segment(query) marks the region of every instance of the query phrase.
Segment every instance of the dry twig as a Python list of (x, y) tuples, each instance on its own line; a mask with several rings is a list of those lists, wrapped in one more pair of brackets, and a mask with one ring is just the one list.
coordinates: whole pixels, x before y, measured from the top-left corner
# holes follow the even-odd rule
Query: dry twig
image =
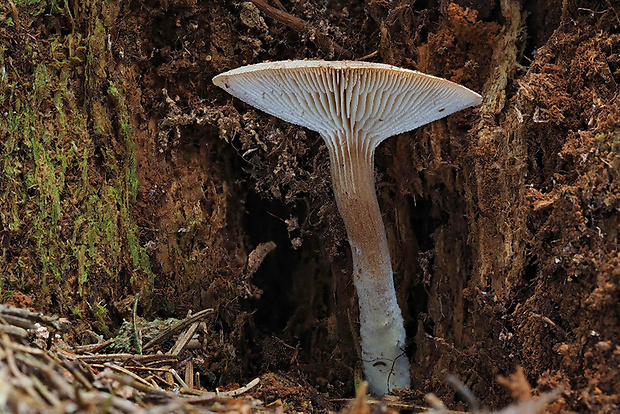
[(173, 347), (168, 354), (174, 356), (178, 356), (185, 348), (189, 342), (191, 340), (199, 325), (199, 322), (193, 322), (187, 330), (180, 335), (177, 341)]
[(142, 338), (140, 330), (138, 329), (137, 320), (137, 307), (139, 298), (139, 294), (136, 294), (134, 300), (132, 311), (132, 321), (134, 333), (134, 337), (136, 348), (138, 354), (142, 354)]
[(219, 393), (219, 396), (232, 397), (240, 395), (248, 391), (260, 383), (260, 378), (256, 378), (244, 386), (232, 391), (224, 392)]
[(94, 344), (83, 345), (72, 347), (73, 351), (77, 354), (88, 353), (95, 353), (100, 351), (104, 349), (108, 346), (114, 343), (114, 339), (109, 339), (109, 340), (102, 342)]
[(20, 21), (17, 8), (13, 0), (8, 0), (9, 6), (10, 6), (13, 19), (14, 22), (16, 27), (19, 27), (20, 25)]

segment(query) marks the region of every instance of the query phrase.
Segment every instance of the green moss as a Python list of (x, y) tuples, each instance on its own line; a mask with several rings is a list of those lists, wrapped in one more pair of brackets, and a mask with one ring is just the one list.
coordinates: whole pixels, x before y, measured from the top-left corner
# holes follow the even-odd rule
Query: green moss
[(68, 311), (73, 315), (79, 318), (83, 317), (82, 316), (82, 313), (80, 309), (78, 307), (72, 306), (68, 306)]
[(93, 304), (91, 307), (92, 312), (95, 319), (94, 323), (95, 327), (105, 335), (109, 337), (112, 333), (110, 327), (112, 324), (105, 304), (101, 301)]
[(114, 82), (110, 82), (108, 93), (112, 98), (117, 110), (121, 138), (124, 141), (126, 154), (125, 159), (125, 175), (129, 188), (130, 201), (135, 201), (137, 196), (138, 184), (136, 166), (136, 162), (134, 154), (135, 150), (135, 144), (133, 140), (133, 127), (129, 116), (124, 98), (117, 87)]
[(595, 140), (597, 145), (597, 152), (610, 152), (616, 155), (620, 154), (620, 131), (611, 131), (606, 133), (600, 133), (595, 136)]
[[(11, 44), (0, 46), (0, 105), (5, 113), (0, 119), (0, 204), (0, 226), (7, 230), (14, 250), (10, 254), (0, 251), (0, 272), (3, 276), (0, 286), (0, 299), (6, 299), (12, 290), (29, 290), (40, 309), (49, 306), (53, 298), (64, 309), (77, 315), (91, 307), (99, 329), (108, 332), (109, 321), (103, 300), (117, 299), (113, 292), (139, 291), (147, 299), (153, 277), (146, 251), (140, 244), (138, 227), (132, 215), (132, 206), (138, 195), (133, 122), (125, 98), (129, 90), (120, 74), (109, 74), (106, 48), (107, 30), (103, 22), (108, 18), (96, 19), (87, 32), (51, 36), (47, 42), (34, 42), (23, 47), (21, 61), (4, 59)], [(39, 4), (46, 6), (46, 1), (17, 1), (24, 18), (36, 18)], [(53, 2), (51, 10), (73, 21), (68, 1)], [(81, 5), (96, 14), (99, 7)]]

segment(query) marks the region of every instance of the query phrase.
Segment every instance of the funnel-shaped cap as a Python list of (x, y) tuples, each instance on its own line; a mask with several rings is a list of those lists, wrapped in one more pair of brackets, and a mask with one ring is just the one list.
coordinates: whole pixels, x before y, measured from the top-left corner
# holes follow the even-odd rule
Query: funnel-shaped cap
[(263, 63), (237, 68), (214, 77), (213, 82), (241, 100), (261, 110), (291, 123), (303, 126), (320, 133), (325, 137), (340, 135), (369, 137), (375, 146), (388, 137), (411, 130), (481, 102), (480, 95), (462, 86), (440, 78), (384, 64), (350, 61), (333, 62), (317, 60), (311, 61), (288, 61)]

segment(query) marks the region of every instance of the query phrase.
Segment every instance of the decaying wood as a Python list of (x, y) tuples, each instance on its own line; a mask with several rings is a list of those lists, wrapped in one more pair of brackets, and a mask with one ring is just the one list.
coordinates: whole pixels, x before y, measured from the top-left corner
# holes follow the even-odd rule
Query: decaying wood
[[(500, 115), (507, 107), (506, 93), (507, 87), (519, 66), (517, 60), (519, 38), (523, 32), (524, 17), (520, 2), (516, 0), (500, 0), (500, 10), (506, 22), (492, 55), (494, 69), (488, 79), (483, 92), (483, 103), (475, 110), (479, 113), (478, 121), (472, 129), (472, 138), (477, 142), (480, 153), (485, 155), (475, 159), (475, 191), (469, 195), (472, 204), (481, 211), (479, 220), (475, 221), (472, 233), (477, 239), (478, 258), (471, 276), (472, 283), (478, 286), (484, 286), (485, 275), (495, 272), (495, 267), (500, 268), (502, 261), (513, 263), (522, 249), (519, 245), (520, 237), (505, 237), (506, 233), (501, 227), (505, 223), (510, 223), (511, 228), (523, 229), (527, 227), (523, 222), (515, 223), (510, 220), (524, 220), (515, 212), (520, 206), (514, 205), (500, 212), (504, 217), (497, 214), (489, 193), (508, 194), (516, 188), (525, 188), (524, 184), (516, 186), (508, 181), (511, 177), (498, 179), (496, 188), (491, 189), (482, 182), (486, 171), (491, 162), (500, 164), (506, 159), (488, 159), (493, 156), (493, 148), (510, 148), (512, 159), (524, 159), (523, 146), (519, 144), (519, 126), (513, 126), (513, 133), (509, 133), (499, 121)], [(510, 266), (509, 275), (506, 279), (513, 278), (520, 272), (519, 265)], [(498, 298), (506, 294), (504, 286), (494, 286)], [(507, 252), (506, 257), (500, 257), (496, 251)]]
[(257, 246), (248, 256), (244, 277), (248, 278), (252, 276), (258, 269), (264, 260), (266, 256), (276, 248), (276, 244), (272, 241), (268, 242), (262, 243)]
[(271, 6), (264, 0), (251, 0), (260, 10), (268, 16), (282, 23), (300, 33), (307, 36), (312, 40), (316, 41), (318, 46), (328, 53), (332, 54), (341, 59), (353, 59), (353, 54), (349, 51), (345, 49), (319, 30), (314, 27), (308, 22), (285, 11)]

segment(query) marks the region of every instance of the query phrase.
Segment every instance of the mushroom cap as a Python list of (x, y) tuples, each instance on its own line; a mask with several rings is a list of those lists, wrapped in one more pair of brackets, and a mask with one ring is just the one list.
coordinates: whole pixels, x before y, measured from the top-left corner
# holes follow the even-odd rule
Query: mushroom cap
[(265, 112), (289, 122), (318, 132), (324, 137), (363, 135), (369, 138), (375, 146), (388, 137), (414, 129), (468, 107), (480, 104), (481, 96), (467, 88), (447, 80), (418, 72), (385, 64), (353, 61), (292, 60), (286, 61), (260, 63), (231, 70), (214, 77), (213, 83), (245, 102)]

